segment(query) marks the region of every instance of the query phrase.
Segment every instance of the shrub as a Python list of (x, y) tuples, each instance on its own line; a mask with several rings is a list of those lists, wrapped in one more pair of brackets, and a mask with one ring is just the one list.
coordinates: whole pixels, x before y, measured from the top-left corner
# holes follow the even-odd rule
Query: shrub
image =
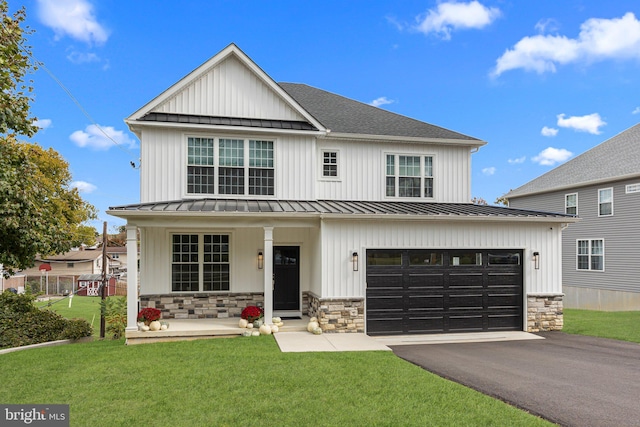
[(102, 313), (105, 317), (106, 325), (105, 332), (111, 335), (112, 339), (118, 339), (124, 336), (127, 322), (127, 304), (126, 297), (117, 297), (113, 296), (106, 299), (101, 302), (101, 307)]
[(83, 319), (68, 320), (53, 312), (40, 309), (33, 304), (35, 297), (29, 294), (14, 294), (5, 290), (0, 296), (0, 348), (14, 347), (64, 339), (75, 339), (91, 335), (91, 326)]

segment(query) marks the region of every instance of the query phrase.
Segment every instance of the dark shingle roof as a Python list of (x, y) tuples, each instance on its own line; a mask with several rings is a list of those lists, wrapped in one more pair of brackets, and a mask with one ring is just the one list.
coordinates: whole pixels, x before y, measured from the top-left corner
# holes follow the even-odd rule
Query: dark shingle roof
[(518, 188), (507, 193), (507, 198), (539, 193), (584, 185), (594, 182), (598, 182), (636, 175), (640, 175), (640, 124), (637, 124), (569, 161)]
[(479, 143), (479, 139), (391, 112), (338, 95), (303, 84), (287, 83), (278, 83), (288, 94), (325, 127), (333, 132), (339, 133), (423, 138), (464, 140)]
[(262, 214), (285, 214), (362, 215), (366, 216), (371, 215), (390, 216), (394, 215), (444, 217), (511, 218), (525, 218), (556, 219), (571, 220), (574, 216), (561, 214), (509, 208), (503, 207), (456, 203), (391, 202), (381, 201), (372, 202), (360, 201), (315, 200), (309, 201), (285, 200), (212, 199), (190, 199), (164, 202), (154, 202), (113, 207), (109, 208), (110, 213), (116, 216), (120, 213), (131, 212), (146, 213), (233, 213)]

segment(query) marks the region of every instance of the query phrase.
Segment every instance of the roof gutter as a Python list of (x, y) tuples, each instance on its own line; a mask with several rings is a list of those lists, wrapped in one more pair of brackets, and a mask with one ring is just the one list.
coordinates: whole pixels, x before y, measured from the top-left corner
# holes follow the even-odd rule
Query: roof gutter
[(412, 137), (406, 136), (383, 135), (361, 134), (347, 133), (333, 132), (327, 129), (327, 131), (320, 137), (335, 139), (339, 140), (343, 139), (363, 141), (382, 141), (387, 142), (422, 143), (456, 145), (476, 147), (481, 147), (488, 143), (484, 141), (475, 139), (459, 139), (437, 138)]

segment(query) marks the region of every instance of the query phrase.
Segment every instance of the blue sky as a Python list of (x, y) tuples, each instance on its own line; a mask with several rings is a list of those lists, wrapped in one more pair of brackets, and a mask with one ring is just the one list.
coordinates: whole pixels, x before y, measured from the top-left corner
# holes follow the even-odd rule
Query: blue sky
[[(42, 130), (32, 139), (45, 147), (54, 147), (69, 163), (73, 178), (84, 198), (99, 209), (100, 219), (93, 224), (100, 231), (102, 221), (108, 221), (111, 229), (123, 221), (105, 214), (107, 207), (139, 202), (139, 172), (129, 164), (138, 163), (139, 142), (122, 120), (233, 41), (276, 81), (304, 83), (392, 111), (485, 140), (489, 143), (473, 156), (472, 194), (492, 202), (498, 197), (640, 122), (640, 3), (636, 1), (567, 0), (391, 1), (203, 1), (29, 0), (22, 3), (10, 0), (10, 10), (26, 5), (29, 26), (36, 32), (28, 38), (35, 58), (45, 65), (33, 75), (35, 99), (32, 108)], [(103, 131), (109, 134), (118, 144), (104, 137)]]

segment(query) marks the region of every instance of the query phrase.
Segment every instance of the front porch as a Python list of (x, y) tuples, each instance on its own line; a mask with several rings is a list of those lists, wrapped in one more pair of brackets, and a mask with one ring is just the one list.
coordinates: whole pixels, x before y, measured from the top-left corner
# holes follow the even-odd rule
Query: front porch
[[(238, 323), (240, 319), (236, 318), (192, 319), (168, 319), (169, 328), (161, 331), (131, 331), (127, 330), (125, 334), (127, 345), (131, 345), (147, 343), (166, 342), (218, 338), (224, 338), (240, 336), (247, 329), (238, 327)], [(306, 315), (298, 319), (283, 319), (284, 326), (280, 328), (279, 333), (294, 332), (305, 332), (309, 319)]]

